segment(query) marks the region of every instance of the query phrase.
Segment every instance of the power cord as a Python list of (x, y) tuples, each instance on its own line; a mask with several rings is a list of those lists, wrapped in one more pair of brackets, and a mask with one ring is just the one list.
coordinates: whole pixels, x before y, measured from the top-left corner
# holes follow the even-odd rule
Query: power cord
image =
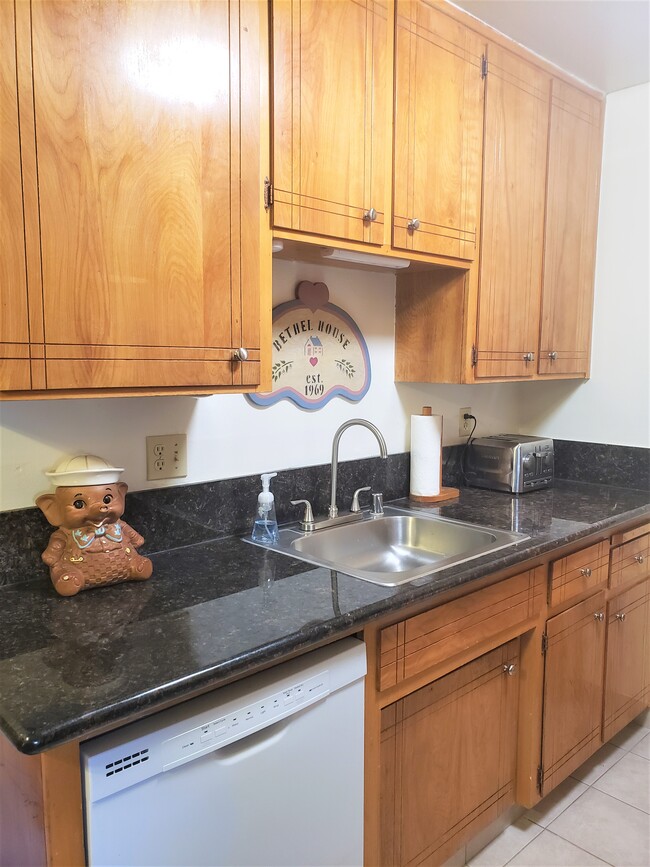
[(464, 482), (467, 483), (467, 480), (465, 472), (465, 459), (467, 450), (472, 441), (477, 424), (477, 420), (475, 416), (466, 412), (463, 416), (464, 420), (472, 419), (474, 423), (466, 442), (461, 453), (459, 464), (460, 473)]

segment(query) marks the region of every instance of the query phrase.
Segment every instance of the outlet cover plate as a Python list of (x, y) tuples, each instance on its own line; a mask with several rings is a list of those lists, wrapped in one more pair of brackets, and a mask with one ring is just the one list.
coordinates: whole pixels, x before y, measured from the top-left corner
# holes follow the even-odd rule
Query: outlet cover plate
[(186, 434), (177, 434), (175, 435), (146, 436), (147, 469), (147, 480), (156, 480), (187, 477), (187, 449)]
[(464, 419), (464, 414), (472, 414), (472, 410), (471, 407), (461, 407), (459, 411), (459, 437), (468, 437), (473, 427), (473, 419)]

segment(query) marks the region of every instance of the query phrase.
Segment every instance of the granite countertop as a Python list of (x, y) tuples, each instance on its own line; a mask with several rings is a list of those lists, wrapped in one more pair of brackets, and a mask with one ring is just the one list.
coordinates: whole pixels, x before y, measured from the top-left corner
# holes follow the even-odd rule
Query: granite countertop
[(650, 495), (643, 491), (559, 480), (552, 489), (520, 496), (463, 488), (460, 499), (440, 506), (434, 511), (446, 517), (529, 534), (530, 540), (395, 588), (382, 587), (251, 545), (234, 536), (152, 555), (154, 575), (150, 582), (125, 584), (88, 591), (72, 598), (58, 597), (41, 569), (34, 565), (35, 578), (0, 590), (0, 729), (20, 751), (31, 754), (111, 725), (243, 675), (288, 656), (350, 634), (380, 616), (461, 585), (513, 565), (621, 522), (650, 515)]

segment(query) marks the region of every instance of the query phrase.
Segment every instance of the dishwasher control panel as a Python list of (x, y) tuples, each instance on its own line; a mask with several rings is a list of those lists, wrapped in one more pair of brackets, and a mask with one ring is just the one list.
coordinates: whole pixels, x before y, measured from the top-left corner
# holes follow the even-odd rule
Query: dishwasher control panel
[(167, 740), (162, 745), (162, 767), (165, 772), (190, 759), (232, 743), (280, 720), (321, 698), (329, 694), (329, 678), (327, 670), (317, 675), (291, 685), (276, 693), (250, 704), (234, 708), (216, 718), (208, 720), (193, 728)]

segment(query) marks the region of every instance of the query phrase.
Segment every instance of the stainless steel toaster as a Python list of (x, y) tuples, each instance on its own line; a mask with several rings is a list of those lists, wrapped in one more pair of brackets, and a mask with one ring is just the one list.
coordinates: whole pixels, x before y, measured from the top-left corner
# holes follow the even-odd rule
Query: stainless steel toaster
[(554, 448), (552, 439), (512, 434), (503, 434), (477, 438), (471, 443), (466, 454), (464, 464), (464, 472), (467, 483), (473, 486), (512, 493), (521, 493), (551, 487), (553, 478), (554, 466)]

